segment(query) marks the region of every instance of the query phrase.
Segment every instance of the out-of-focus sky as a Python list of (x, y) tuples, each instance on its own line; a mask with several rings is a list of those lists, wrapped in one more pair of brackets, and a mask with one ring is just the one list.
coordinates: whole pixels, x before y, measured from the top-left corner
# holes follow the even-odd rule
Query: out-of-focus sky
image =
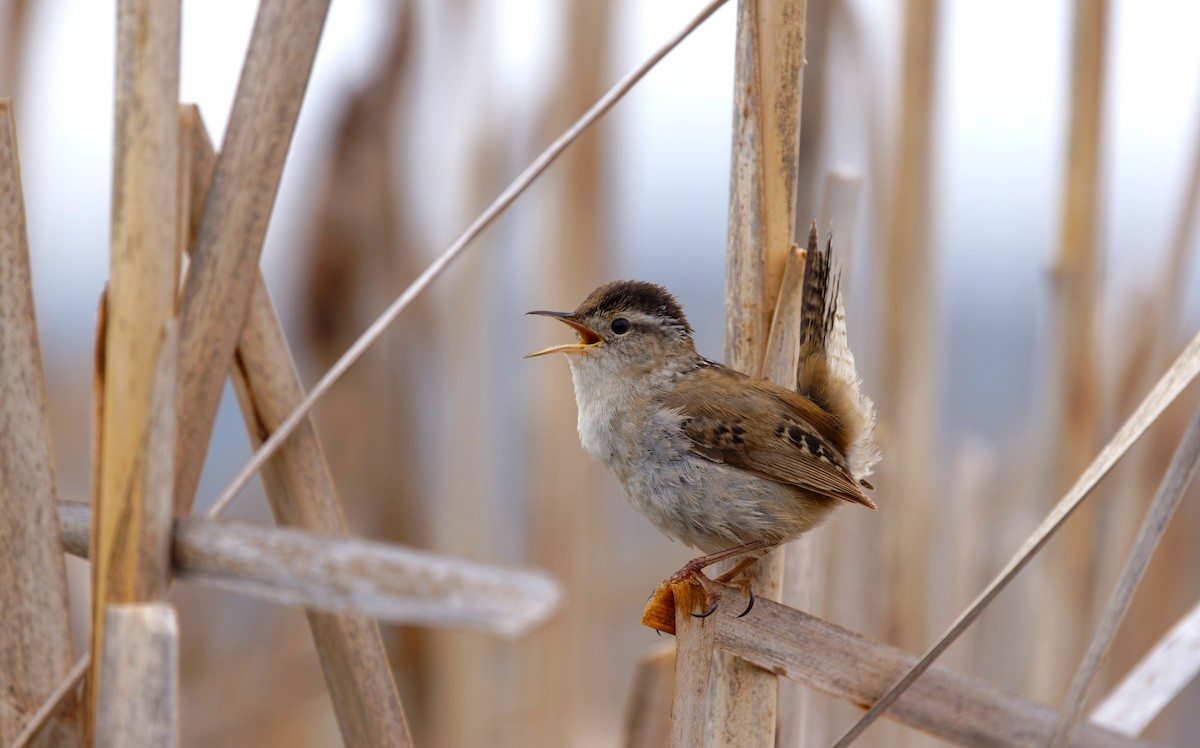
[[(952, 429), (1004, 433), (1021, 426), (1016, 405), (1028, 401), (1046, 305), (1044, 274), (1056, 241), (1068, 102), (1071, 4), (1023, 1), (941, 3), (933, 239), (941, 264), (941, 293), (950, 345), (945, 371)], [(16, 104), (39, 316), (51, 379), (86, 386), (87, 373), (77, 360), (91, 339), (94, 307), (106, 275), (112, 131), (113, 4), (83, 0), (51, 0), (34, 4), (20, 97)], [(734, 8), (723, 8), (643, 81), (597, 130), (611, 153), (609, 180), (618, 275), (646, 277), (674, 288), (690, 312), (705, 353), (719, 355), (729, 151)], [(429, 247), (444, 247), (470, 219), (462, 135), (483, 109), (512, 148), (511, 175), (542, 145), (535, 123), (556, 78), (562, 4), (553, 0), (508, 0), (477, 4), (469, 24), (438, 3), (417, 3), (416, 65), (444, 65), (445, 75), (420, 75), (408, 117), (414, 138), (400, 150), (399, 173), (412, 184), (414, 228)], [(1109, 259), (1107, 281), (1118, 304), (1135, 284), (1147, 284), (1174, 227), (1200, 111), (1200, 4), (1114, 2), (1110, 30), (1101, 242)], [(295, 276), (294, 249), (304, 242), (327, 139), (344, 95), (367, 76), (397, 5), (381, 0), (334, 1), (267, 240), (263, 266), (286, 314)], [(836, 85), (830, 92), (827, 162), (860, 172), (871, 190), (868, 135), (890, 136), (900, 41), (897, 3), (858, 0), (832, 29)], [(227, 119), (256, 4), (229, 0), (183, 3), (181, 100), (197, 102), (218, 142)], [(700, 3), (624, 1), (616, 5), (609, 77), (613, 82), (680, 27)], [(507, 230), (514, 241), (538, 228), (538, 214), (518, 203)], [(849, 17), (861, 25), (862, 58), (853, 60)], [(856, 234), (858, 254), (872, 238), (865, 223)]]

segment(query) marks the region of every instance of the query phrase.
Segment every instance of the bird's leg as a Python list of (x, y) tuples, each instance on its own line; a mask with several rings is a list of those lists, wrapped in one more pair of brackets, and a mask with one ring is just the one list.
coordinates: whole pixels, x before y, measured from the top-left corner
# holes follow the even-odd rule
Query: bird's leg
[[(720, 593), (717, 585), (702, 572), (704, 568), (719, 561), (761, 551), (768, 551), (778, 545), (767, 541), (752, 541), (752, 542), (702, 556), (690, 561), (668, 579), (668, 582), (694, 581), (701, 586), (712, 605), (704, 612), (692, 615), (702, 618), (710, 615), (716, 611)], [(760, 558), (761, 553), (736, 565), (732, 571), (719, 577), (719, 581), (725, 582)], [(754, 605), (753, 589), (749, 589), (750, 603), (738, 617), (746, 615)]]
[[(779, 544), (773, 544), (765, 547), (760, 552), (748, 551), (751, 555), (743, 559), (728, 571), (724, 573), (716, 579), (717, 582), (726, 584), (731, 583), (743, 572), (755, 564)], [(756, 600), (754, 589), (749, 579), (743, 579), (736, 583), (748, 595), (748, 603), (746, 608), (736, 617), (740, 618), (746, 616), (754, 607)]]

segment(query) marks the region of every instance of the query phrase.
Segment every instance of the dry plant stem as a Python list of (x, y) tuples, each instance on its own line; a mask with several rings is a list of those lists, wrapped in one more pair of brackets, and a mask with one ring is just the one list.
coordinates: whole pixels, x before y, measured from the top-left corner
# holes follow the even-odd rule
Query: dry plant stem
[(591, 125), (611, 109), (651, 69), (728, 0), (712, 0), (678, 33), (639, 66), (628, 74), (528, 166), (458, 238), (431, 263), (354, 343), (317, 383), (301, 403), (280, 425), (254, 454), (214, 503), (213, 510), (217, 515), (230, 503), (343, 374), (380, 338), (406, 308), (502, 213)]
[(138, 534), (134, 541), (137, 547), (133, 595), (136, 600), (154, 601), (166, 597), (170, 582), (170, 539), (173, 517), (175, 418), (174, 408), (177, 371), (178, 326), (173, 318), (167, 321), (160, 336), (157, 359), (152, 372), (148, 417), (143, 440), (136, 457), (132, 477), (131, 492), (142, 496)]
[(693, 616), (707, 607), (706, 597), (700, 587), (689, 582), (672, 584), (675, 603), (675, 624), (677, 647), (675, 660), (674, 695), (671, 711), (671, 736), (670, 745), (674, 748), (691, 748), (707, 745), (706, 734), (709, 683), (712, 670), (716, 626), (706, 619)]
[(1091, 722), (1122, 734), (1133, 736), (1140, 734), (1154, 719), (1200, 672), (1200, 605), (1197, 605), (1178, 622), (1145, 656), (1108, 695), (1093, 712), (1090, 718)]
[[(377, 622), (368, 618), (307, 611), (309, 623), (344, 741), (354, 745), (406, 745), (411, 743), (406, 717), (398, 696)], [(257, 446), (303, 396), (303, 391), (296, 368), (260, 272), (257, 276), (247, 317), (235, 356), (232, 377), (252, 445)], [(277, 523), (336, 537), (348, 535), (341, 507), (312, 424), (307, 422), (263, 471), (264, 486)], [(197, 108), (191, 105), (180, 109), (180, 129), (183, 134), (192, 214), (197, 215), (207, 196), (216, 156)]]
[(635, 673), (630, 702), (627, 708), (623, 745), (627, 748), (660, 748), (669, 744), (671, 732), (670, 716), (674, 695), (674, 674), (676, 662), (676, 641), (666, 641), (650, 651), (639, 661)]
[[(768, 379), (790, 389), (796, 389), (801, 346), (800, 334), (803, 309), (803, 279), (807, 252), (816, 250), (813, 234), (810, 230), (808, 251), (792, 245), (788, 254), (767, 343), (764, 371)], [(796, 608), (809, 608), (816, 598), (813, 587), (816, 564), (816, 536), (809, 534), (783, 546), (772, 555), (783, 555), (776, 563), (782, 578), (779, 599)], [(782, 746), (799, 746), (807, 716), (804, 712), (804, 691), (790, 682), (777, 682), (777, 743)]]
[(1108, 651), (1132, 600), (1133, 595), (1176, 509), (1195, 474), (1200, 457), (1200, 410), (1190, 422), (1173, 457), (1164, 479), (1142, 524), (1136, 541), (1097, 628), (1090, 646), (1073, 679), (1052, 739), (1049, 744), (1053, 748), (1060, 748), (1065, 745), (1081, 714), (1088, 691)]
[(932, 198), (932, 152), (939, 0), (908, 0), (904, 4), (904, 32), (899, 121), (884, 234), (888, 247), (877, 268), (883, 286), (878, 305), (877, 335), (882, 385), (878, 397), (885, 461), (881, 464), (880, 485), (887, 485), (891, 495), (904, 497), (905, 509), (887, 518), (886, 540), (888, 576), (883, 584), (893, 591), (887, 613), (888, 640), (915, 650), (928, 639), (928, 626), (930, 554), (934, 545), (929, 518), (935, 515), (933, 476), (937, 474), (938, 374), (936, 261), (929, 227)]
[[(381, 619), (387, 622), (469, 630), (505, 637), (518, 637), (546, 621), (559, 605), (561, 594), (558, 584), (541, 572), (500, 568), (396, 546), (356, 539), (330, 537), (303, 531), (197, 518), (176, 518), (172, 536), (172, 560), (174, 577), (276, 602)], [(87, 557), (91, 513), (86, 504), (61, 501), (58, 510), (64, 552)]]
[[(1107, 0), (1075, 0), (1074, 13), (1070, 123), (1058, 252), (1052, 272), (1053, 333), (1049, 348), (1047, 416), (1042, 488), (1045, 502), (1060, 494), (1085, 465), (1099, 444), (1102, 389), (1098, 374), (1102, 369), (1096, 336), (1100, 251), (1095, 237), (1100, 195), (1100, 162)], [(1050, 552), (1053, 561), (1040, 582), (1039, 609), (1057, 611), (1036, 638), (1032, 659), (1031, 692), (1042, 699), (1057, 698), (1066, 684), (1067, 672), (1061, 665), (1063, 656), (1073, 662), (1082, 652), (1078, 632), (1085, 627), (1091, 605), (1092, 576), (1096, 557), (1092, 540), (1095, 522), (1091, 508), (1085, 508), (1082, 518), (1064, 531), (1064, 538)]]
[[(309, 610), (307, 616), (346, 745), (412, 745), (407, 721), (393, 680), (378, 622), (364, 616), (336, 615)], [(304, 395), (280, 325), (260, 276), (257, 282), (235, 359), (233, 379), (252, 445), (257, 446)], [(280, 524), (338, 537), (348, 535), (339, 501), (311, 423), (305, 424), (264, 469), (262, 477), (272, 511)]]
[[(177, 462), (175, 504), (177, 513), (190, 513), (222, 390), (251, 298), (263, 242), (330, 0), (264, 0), (260, 4), (245, 61), (187, 275), (181, 306), (180, 383), (176, 406), (180, 427), (176, 448)], [(177, 127), (177, 112), (172, 109), (172, 127)]]
[[(46, 395), (33, 300), (15, 127), (10, 101), (0, 99), (0, 570), (0, 605), (5, 621), (0, 627), (0, 743), (10, 743), (28, 715), (53, 691), (57, 682), (71, 667), (72, 659), (65, 570), (51, 513), (56, 497), (53, 457), (46, 417)], [(47, 740), (56, 745), (77, 745), (79, 741), (74, 703), (57, 715), (53, 736)]]
[[(898, 675), (913, 666), (915, 657), (810, 615), (770, 601), (760, 600), (751, 615), (739, 619), (733, 606), (721, 606), (704, 624), (715, 627), (716, 648), (744, 659), (756, 666), (859, 706), (874, 701)], [(1044, 745), (1056, 722), (1054, 709), (935, 665), (911, 692), (900, 698), (888, 717), (943, 739), (966, 746), (1013, 746)], [(1087, 724), (1081, 725), (1071, 744), (1080, 748), (1130, 748), (1149, 744)], [(687, 635), (677, 634), (680, 651), (687, 645)], [(736, 594), (733, 588), (726, 588), (725, 594)]]
[[(173, 317), (179, 270), (177, 252), (177, 192), (180, 1), (121, 0), (117, 4), (117, 25), (110, 274), (107, 292), (107, 324), (103, 355), (103, 407), (100, 414), (97, 517), (94, 529), (95, 560), (92, 566), (91, 688), (89, 692), (89, 729), (95, 720), (96, 688), (102, 677), (105, 610), (108, 603), (146, 600), (165, 583), (144, 578), (156, 570), (142, 564), (156, 553), (141, 546), (162, 538), (161, 525), (170, 515), (147, 505), (148, 477), (171, 466), (149, 465), (149, 457), (159, 458), (149, 433), (150, 423), (161, 421), (150, 409), (164, 324)], [(167, 377), (174, 377), (174, 359)]]
[(1128, 420), (1096, 457), (1072, 487), (1027, 539), (1024, 544), (1002, 570), (911, 669), (839, 740), (836, 747), (848, 746), (922, 674), (971, 624), (1005, 586), (1015, 577), (1084, 500), (1096, 485), (1181, 392), (1200, 372), (1200, 335), (1193, 339)]
[[(817, 615), (823, 615), (822, 603), (827, 585), (827, 575), (830, 569), (829, 554), (833, 550), (826, 535), (845, 531), (839, 522), (818, 533), (809, 533), (784, 546), (784, 585), (780, 600), (783, 604)], [(855, 177), (829, 171), (824, 177), (820, 226), (833, 233), (838, 248), (837, 279), (845, 302), (849, 286), (847, 270), (852, 263), (852, 231), (856, 214), (859, 180)], [(791, 748), (826, 743), (831, 721), (827, 711), (812, 709), (812, 691), (786, 678), (779, 683), (777, 745)], [(799, 325), (799, 316), (790, 321), (781, 320), (777, 308), (771, 338), (775, 338), (775, 330)], [(789, 266), (784, 275), (784, 287), (788, 287), (788, 273), (792, 269), (789, 255)], [(800, 294), (798, 287), (785, 293)], [(808, 241), (814, 240), (810, 226)], [(785, 291), (781, 290), (780, 300), (784, 299)], [(798, 349), (791, 359), (798, 359)]]
[[(795, 387), (797, 360), (767, 362), (769, 317), (774, 308), (788, 261), (795, 220), (806, 0), (739, 0), (738, 8), (729, 219), (726, 267), (724, 359), (732, 368), (760, 377), (769, 365), (779, 370), (782, 386)], [(710, 709), (713, 746), (773, 746), (775, 741), (778, 678), (720, 654), (715, 659)], [(782, 585), (783, 551), (777, 550), (752, 567), (746, 578), (760, 596), (778, 600)]]
[(170, 604), (160, 602), (120, 605), (116, 604), (107, 606), (103, 655), (105, 670), (99, 687), (96, 728), (96, 746), (174, 746), (178, 744), (179, 634), (175, 611)]

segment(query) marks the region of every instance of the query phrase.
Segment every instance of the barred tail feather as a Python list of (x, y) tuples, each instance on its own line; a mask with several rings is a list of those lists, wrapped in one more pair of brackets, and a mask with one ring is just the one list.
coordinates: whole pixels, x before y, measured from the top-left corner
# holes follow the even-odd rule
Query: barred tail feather
[(861, 482), (869, 474), (882, 455), (874, 441), (875, 410), (873, 401), (861, 392), (861, 384), (847, 339), (845, 313), (837, 277), (831, 279), (832, 233), (824, 248), (818, 248), (815, 222), (811, 227), (805, 273), (801, 357), (798, 381), (800, 391), (838, 419), (843, 443), (837, 446), (841, 448), (852, 476)]

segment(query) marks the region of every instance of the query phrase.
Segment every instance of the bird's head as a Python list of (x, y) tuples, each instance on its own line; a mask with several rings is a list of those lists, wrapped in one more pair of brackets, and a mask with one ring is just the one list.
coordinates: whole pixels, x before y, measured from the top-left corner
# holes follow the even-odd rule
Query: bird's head
[(532, 357), (559, 352), (565, 353), (574, 372), (585, 371), (612, 376), (636, 377), (664, 370), (675, 360), (696, 356), (689, 324), (678, 302), (664, 287), (642, 281), (615, 281), (597, 288), (572, 312), (532, 311), (528, 314), (555, 318), (572, 328), (578, 336), (577, 342), (549, 347), (528, 355)]

